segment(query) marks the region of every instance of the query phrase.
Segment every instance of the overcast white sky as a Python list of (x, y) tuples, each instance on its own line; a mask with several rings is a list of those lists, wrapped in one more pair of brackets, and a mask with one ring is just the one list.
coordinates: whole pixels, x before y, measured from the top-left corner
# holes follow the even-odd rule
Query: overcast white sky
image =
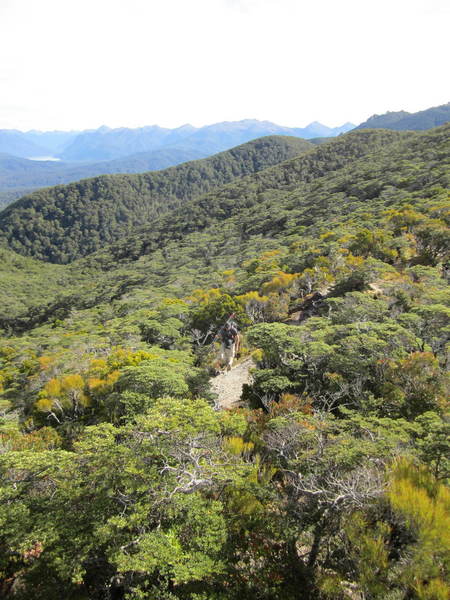
[(403, 109), (413, 112), (450, 101), (449, 72), (449, 1), (441, 0), (0, 0), (0, 128), (35, 129), (86, 129), (105, 125), (134, 127), (155, 124), (172, 128), (188, 122), (199, 126), (220, 121), (254, 118), (289, 126), (304, 126), (315, 119), (332, 127), (348, 121), (358, 123), (375, 113)]

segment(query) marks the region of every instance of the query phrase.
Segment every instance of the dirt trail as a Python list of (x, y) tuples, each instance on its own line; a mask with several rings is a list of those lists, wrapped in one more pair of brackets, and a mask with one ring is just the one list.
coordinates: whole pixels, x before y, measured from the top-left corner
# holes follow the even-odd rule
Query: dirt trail
[(251, 358), (249, 358), (234, 367), (230, 371), (211, 378), (210, 382), (212, 391), (218, 395), (215, 402), (218, 409), (227, 409), (237, 406), (241, 397), (243, 385), (251, 382), (251, 377), (249, 370), (254, 364)]

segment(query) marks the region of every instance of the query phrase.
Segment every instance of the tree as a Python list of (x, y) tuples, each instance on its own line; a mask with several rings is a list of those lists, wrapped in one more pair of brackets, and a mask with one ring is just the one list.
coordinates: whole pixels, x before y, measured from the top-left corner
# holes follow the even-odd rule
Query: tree
[[(129, 595), (137, 598), (150, 594), (155, 598), (166, 598), (163, 591), (168, 587), (175, 593), (197, 582), (219, 576), (224, 569), (220, 554), (227, 536), (222, 503), (218, 498), (224, 486), (240, 485), (249, 471), (240, 454), (228, 451), (221, 432), (222, 419), (204, 400), (158, 399), (145, 415), (138, 416), (135, 423), (119, 429), (107, 424), (88, 427), (74, 446), (74, 451), (34, 451), (10, 452), (0, 457), (3, 503), (0, 509), (2, 577), (20, 578), (23, 598), (74, 596), (105, 597), (109, 594)], [(228, 419), (223, 421), (230, 436), (242, 429), (242, 424)]]

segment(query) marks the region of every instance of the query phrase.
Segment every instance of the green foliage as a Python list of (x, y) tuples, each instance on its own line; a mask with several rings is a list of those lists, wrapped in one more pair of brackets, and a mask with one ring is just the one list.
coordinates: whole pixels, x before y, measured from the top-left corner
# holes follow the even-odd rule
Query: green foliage
[[(254, 375), (255, 383), (253, 391), (257, 396), (278, 399), (282, 392), (309, 393), (319, 405), (330, 403), (334, 406), (343, 404), (356, 406), (361, 410), (377, 410), (379, 414), (389, 416), (393, 414), (412, 417), (428, 410), (435, 410), (442, 406), (439, 395), (444, 393), (443, 381), (436, 377), (439, 371), (438, 363), (431, 357), (423, 356), (424, 364), (419, 365), (419, 354), (409, 354), (417, 347), (416, 336), (387, 317), (380, 323), (364, 320), (358, 322), (333, 325), (326, 318), (315, 318), (300, 326), (295, 327), (281, 324), (265, 324), (252, 327), (248, 334), (249, 341), (263, 351), (260, 368)], [(389, 364), (388, 357), (398, 358), (405, 378), (410, 378), (413, 372), (423, 381), (422, 389), (427, 390), (424, 396), (417, 381), (411, 380), (407, 386), (404, 379), (393, 382)], [(388, 400), (390, 394), (399, 394), (401, 406), (394, 407)], [(430, 373), (423, 370), (427, 359), (431, 360)], [(366, 314), (367, 306), (363, 304), (360, 309)], [(383, 396), (385, 400), (376, 401), (377, 396)], [(433, 384), (427, 387), (429, 381)]]
[[(152, 219), (152, 226), (71, 265), (46, 265), (4, 249), (0, 351), (0, 596), (26, 600), (62, 598), (193, 600), (281, 600), (360, 597), (383, 600), (443, 600), (448, 593), (448, 476), (449, 472), (448, 389), (448, 272), (444, 266), (447, 222), (448, 126), (425, 134), (361, 132), (343, 136), (304, 155), (168, 209), (168, 215)], [(217, 328), (234, 312), (254, 361), (244, 409), (213, 411), (207, 372), (214, 357), (209, 345)], [(180, 190), (191, 186), (180, 176)]]
[(406, 358), (395, 361), (390, 361), (383, 373), (384, 377), (381, 392), (385, 402), (385, 410), (391, 414), (398, 415), (411, 419), (425, 412), (432, 411), (445, 411), (446, 398), (448, 394), (448, 378), (440, 369), (438, 360), (430, 353), (414, 352)]
[(17, 316), (31, 308), (37, 303), (47, 303), (58, 293), (62, 293), (67, 282), (67, 276), (62, 267), (55, 265), (50, 265), (27, 258), (21, 256), (4, 248), (0, 248), (1, 277), (0, 282), (0, 296), (2, 303), (0, 310), (0, 328), (5, 326), (1, 323), (2, 317), (10, 319)]
[(391, 532), (387, 523), (377, 522), (371, 528), (361, 514), (356, 513), (351, 516), (346, 532), (350, 545), (351, 558), (355, 561), (355, 568), (358, 573), (358, 582), (362, 590), (371, 598), (384, 598), (388, 597), (390, 585), (388, 579), (389, 548), (388, 543)]
[(150, 319), (140, 325), (141, 332), (143, 340), (151, 345), (155, 344), (167, 349), (173, 348), (177, 342), (181, 341), (181, 335), (180, 330), (183, 326), (183, 322), (175, 318), (171, 317), (162, 322), (155, 319)]
[(198, 303), (194, 304), (191, 310), (189, 327), (200, 332), (203, 336), (207, 335), (205, 341), (211, 341), (212, 338), (229, 318), (233, 315), (233, 319), (240, 326), (248, 324), (249, 320), (241, 305), (233, 298), (228, 294), (222, 293), (218, 290), (210, 290), (209, 294), (203, 297), (200, 296)]
[(147, 362), (143, 361), (139, 366), (133, 367), (126, 367), (122, 372), (117, 385), (119, 390), (128, 390), (138, 393), (146, 393), (151, 397), (161, 397), (166, 395), (181, 396), (186, 395), (188, 388), (181, 375), (177, 378), (174, 372), (174, 365), (168, 364), (162, 361), (153, 361)]
[(448, 596), (450, 589), (446, 580), (449, 568), (450, 526), (449, 504), (450, 496), (448, 488), (434, 480), (424, 467), (416, 467), (404, 461), (398, 463), (393, 470), (388, 496), (393, 509), (404, 518), (403, 527), (412, 534), (411, 552), (404, 566), (401, 577), (406, 587), (414, 593), (419, 600), (437, 599), (442, 600)]
[[(169, 582), (174, 591), (188, 583), (219, 575), (224, 567), (218, 555), (226, 540), (226, 526), (221, 502), (201, 494), (204, 487), (220, 489), (225, 481), (229, 485), (245, 474), (246, 467), (235, 454), (227, 456), (220, 443), (220, 417), (205, 403), (171, 399), (156, 402), (147, 414), (125, 429), (116, 429), (110, 425), (87, 428), (71, 452), (10, 452), (1, 458), (4, 503), (0, 514), (3, 569), (22, 569), (24, 598), (45, 593), (56, 599), (58, 589), (65, 589), (67, 594), (100, 594), (101, 590), (133, 592)], [(51, 511), (52, 519), (45, 518)]]

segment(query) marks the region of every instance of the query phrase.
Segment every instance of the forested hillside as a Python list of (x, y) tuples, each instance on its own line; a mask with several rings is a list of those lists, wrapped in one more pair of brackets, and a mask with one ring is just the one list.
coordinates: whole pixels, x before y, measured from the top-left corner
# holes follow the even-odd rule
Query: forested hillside
[[(146, 600), (447, 600), (449, 595), (449, 479), (448, 362), (450, 316), (448, 279), (449, 235), (450, 125), (424, 133), (365, 131), (350, 133), (278, 165), (231, 180), (227, 185), (190, 197), (180, 178), (174, 181), (186, 196), (130, 235), (69, 265), (53, 265), (2, 250), (0, 300), (0, 491), (0, 595), (8, 599)], [(252, 360), (252, 382), (243, 389), (242, 408), (217, 412), (210, 386), (220, 349), (214, 335), (232, 313), (243, 335), (239, 360)], [(70, 245), (54, 234), (43, 239), (47, 215), (39, 204), (30, 204), (17, 220), (17, 234), (25, 231), (25, 215), (38, 235), (34, 241), (29, 227), (18, 246), (24, 253), (49, 256), (77, 256), (76, 238), (66, 230)], [(220, 160), (201, 171), (186, 167), (184, 175), (203, 173), (215, 185), (228, 171)], [(256, 145), (247, 156), (259, 165)], [(250, 168), (244, 161), (235, 174)], [(267, 161), (264, 139), (261, 162)]]
[(187, 199), (200, 194), (240, 176), (252, 173), (301, 153), (310, 148), (310, 143), (296, 138), (282, 137), (270, 137), (257, 140), (210, 158), (185, 164), (157, 173), (103, 176), (69, 185), (40, 190), (18, 201), (0, 213), (0, 236), (17, 252), (52, 262), (65, 263), (92, 252), (109, 242), (116, 240), (128, 233), (135, 227), (152, 221), (157, 215), (165, 212)]
[[(298, 153), (308, 148), (308, 142), (278, 137), (274, 146), (271, 138), (262, 138), (262, 142), (254, 142), (210, 159), (185, 165), (156, 174), (151, 173), (143, 175), (103, 177), (38, 192), (17, 202), (0, 213), (0, 236), (17, 252), (53, 262), (64, 263), (93, 252), (104, 244), (121, 238), (137, 226), (153, 220), (159, 214), (180, 204), (181, 222), (195, 230), (200, 224), (195, 217), (203, 204), (185, 202), (218, 184), (248, 173), (254, 173), (271, 164), (279, 163), (290, 154)], [(210, 211), (218, 202), (220, 214), (227, 205), (226, 216), (255, 201), (255, 195), (273, 189), (286, 189), (338, 169), (404, 135), (385, 131), (364, 132), (339, 138), (329, 143), (320, 145), (307, 154), (249, 179), (243, 179), (233, 187), (224, 189), (220, 196), (213, 195), (202, 201)], [(169, 227), (173, 217), (168, 216)], [(162, 224), (161, 229), (166, 231), (166, 225)]]
[[(119, 259), (136, 258), (157, 248), (165, 247), (173, 241), (187, 243), (187, 234), (215, 226), (221, 228), (223, 220), (231, 227), (237, 227), (232, 236), (235, 243), (239, 238), (247, 239), (259, 234), (269, 236), (286, 229), (287, 221), (291, 226), (296, 222), (295, 217), (300, 214), (297, 226), (313, 225), (317, 227), (331, 219), (334, 211), (339, 214), (356, 209), (360, 200), (364, 205), (368, 195), (377, 193), (381, 184), (375, 184), (373, 189), (364, 179), (376, 181), (392, 168), (389, 163), (394, 156), (407, 152), (410, 146), (414, 155), (415, 135), (373, 130), (349, 134), (336, 140), (319, 146), (312, 151), (251, 176), (237, 179), (232, 183), (214, 192), (188, 201), (176, 208), (168, 215), (152, 222), (152, 227), (146, 228), (108, 247), (107, 252), (96, 254), (91, 263), (106, 265), (109, 259), (114, 266)], [(341, 195), (334, 197), (332, 192), (341, 180), (340, 176), (350, 179), (355, 191), (350, 202), (333, 202), (339, 198), (345, 198), (346, 189), (337, 186)], [(421, 155), (415, 157), (425, 169), (425, 165)], [(358, 172), (358, 176), (352, 180), (352, 166)], [(367, 171), (361, 180), (360, 171)], [(357, 181), (363, 187), (360, 191), (357, 187)], [(443, 131), (439, 139), (446, 137)], [(398, 146), (402, 139), (406, 142)], [(215, 237), (215, 244), (220, 246)]]
[(136, 173), (164, 169), (185, 162), (205, 157), (209, 154), (197, 151), (178, 149), (172, 150), (168, 149), (136, 154), (124, 158), (98, 163), (84, 163), (80, 165), (53, 161), (43, 161), (29, 160), (8, 155), (0, 155), (0, 209), (20, 197), (31, 192), (35, 188), (53, 186), (103, 174), (124, 173)]

